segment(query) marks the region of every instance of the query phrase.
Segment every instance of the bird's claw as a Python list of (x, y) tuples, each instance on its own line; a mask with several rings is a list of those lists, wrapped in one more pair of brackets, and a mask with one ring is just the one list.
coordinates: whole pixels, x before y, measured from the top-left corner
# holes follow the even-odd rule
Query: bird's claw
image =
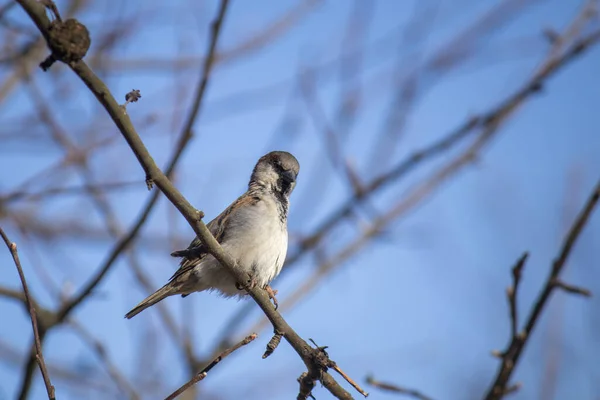
[(270, 285), (266, 285), (265, 288), (264, 288), (267, 293), (269, 297), (273, 302), (276, 311), (278, 308), (278, 302), (275, 296), (277, 295), (278, 291), (271, 288)]

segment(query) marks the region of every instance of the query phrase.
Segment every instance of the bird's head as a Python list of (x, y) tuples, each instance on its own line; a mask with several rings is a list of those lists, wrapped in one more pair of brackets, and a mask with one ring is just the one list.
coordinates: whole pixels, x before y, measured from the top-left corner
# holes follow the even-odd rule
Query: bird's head
[(262, 186), (271, 189), (277, 194), (281, 194), (287, 197), (291, 194), (296, 184), (296, 180), (300, 167), (296, 158), (290, 153), (282, 151), (274, 151), (265, 155), (259, 159), (253, 171), (250, 182), (251, 187), (253, 184)]

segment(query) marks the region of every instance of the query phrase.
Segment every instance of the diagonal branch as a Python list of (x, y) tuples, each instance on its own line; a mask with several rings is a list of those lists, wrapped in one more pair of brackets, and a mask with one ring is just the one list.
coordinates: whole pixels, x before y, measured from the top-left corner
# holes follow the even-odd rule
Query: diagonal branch
[(51, 383), (42, 352), (42, 347), (35, 309), (32, 301), (29, 292), (24, 273), (21, 266), (16, 243), (10, 241), (4, 231), (0, 227), (0, 235), (3, 239), (11, 254), (18, 272), (23, 288), (25, 298), (31, 319), (32, 327), (34, 336), (35, 350), (35, 356), (39, 366), (45, 385), (48, 397), (51, 400), (55, 400), (55, 391), (54, 387)]
[[(108, 113), (135, 155), (146, 174), (147, 180), (155, 184), (165, 195), (184, 217), (207, 249), (226, 269), (239, 282), (249, 282), (248, 274), (235, 267), (235, 260), (221, 248), (202, 220), (203, 213), (193, 207), (173, 185), (169, 179), (156, 164), (134, 127), (129, 117), (119, 105), (106, 86), (93, 72), (83, 60), (68, 63), (71, 68), (96, 97)], [(351, 395), (336, 382), (323, 365), (323, 357), (318, 349), (313, 348), (299, 336), (274, 308), (264, 290), (258, 287), (244, 288), (259, 306), (276, 329), (284, 334), (285, 339), (294, 349), (302, 359), (308, 370), (312, 375), (316, 375), (324, 386), (336, 397), (340, 399), (352, 399)], [(48, 38), (48, 31), (49, 21), (45, 13), (44, 7), (34, 0), (18, 0), (19, 4), (24, 8), (46, 38)], [(223, 0), (221, 8), (226, 6), (228, 0)]]
[[(166, 176), (171, 176), (184, 150), (192, 137), (192, 128), (199, 113), (212, 69), (217, 43), (229, 1), (223, 1), (216, 18), (211, 27), (211, 37), (207, 56), (204, 63), (202, 76), (190, 111), (176, 145), (176, 149), (167, 165)], [(105, 262), (96, 275), (81, 291), (78, 295), (64, 306), (59, 313), (59, 320), (63, 319), (80, 303), (84, 300), (101, 281), (121, 254), (133, 241), (148, 218), (156, 203), (160, 192), (156, 190), (151, 196), (137, 220), (127, 234), (120, 239)], [(109, 92), (102, 82), (103, 91), (98, 93)], [(127, 116), (128, 125), (133, 129), (131, 122)], [(148, 172), (146, 178), (148, 182)], [(123, 113), (122, 109), (119, 114)]]
[(425, 395), (419, 391), (379, 381), (369, 375), (366, 380), (368, 384), (383, 390), (394, 393), (405, 395), (414, 399), (421, 400), (432, 400), (432, 398)]
[(241, 347), (245, 346), (257, 338), (258, 334), (253, 333), (242, 340), (235, 345), (228, 349), (224, 351), (213, 360), (204, 368), (199, 372), (190, 380), (183, 385), (171, 394), (164, 399), (166, 400), (173, 400), (189, 388), (199, 382), (203, 380), (207, 375), (210, 370), (214, 367), (224, 358)]
[[(130, 229), (115, 245), (105, 261), (96, 273), (84, 287), (72, 298), (65, 302), (57, 312), (53, 321), (47, 328), (66, 319), (72, 311), (84, 301), (102, 281), (123, 252), (128, 249), (141, 230), (157, 203), (160, 192), (155, 191), (150, 197), (137, 219)], [(217, 42), (227, 7), (228, 2), (223, 2), (216, 18), (211, 27), (211, 37), (206, 57), (203, 64), (200, 81), (196, 91), (190, 111), (177, 141), (175, 149), (167, 165), (166, 172), (167, 176), (171, 176), (184, 150), (192, 137), (192, 127), (200, 110), (214, 62)], [(49, 37), (47, 30), (50, 24), (45, 12), (44, 6), (37, 2), (31, 1), (26, 1), (20, 3), (34, 21), (47, 41)], [(24, 378), (21, 388), (20, 397), (25, 398), (29, 390), (34, 364), (35, 353), (32, 348), (28, 362), (26, 362)], [(120, 113), (126, 113), (122, 108)]]
[[(553, 263), (545, 283), (526, 321), (524, 329), (520, 333), (512, 335), (508, 349), (498, 354), (502, 359), (494, 380), (485, 396), (485, 400), (498, 400), (517, 386), (514, 385), (508, 387), (508, 383), (523, 351), (544, 309), (548, 303), (551, 295), (556, 288), (564, 289), (564, 285), (557, 284), (559, 277), (576, 242), (593, 212), (600, 197), (600, 180), (599, 180), (582, 210), (571, 227), (566, 236), (559, 254)], [(589, 293), (586, 289), (576, 289)], [(567, 289), (567, 293), (572, 291)]]

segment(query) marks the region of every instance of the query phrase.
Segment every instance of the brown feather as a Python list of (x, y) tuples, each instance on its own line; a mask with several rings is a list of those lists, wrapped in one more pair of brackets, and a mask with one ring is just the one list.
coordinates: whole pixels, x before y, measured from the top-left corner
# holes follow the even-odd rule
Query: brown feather
[[(235, 210), (248, 205), (253, 205), (261, 200), (257, 197), (252, 196), (246, 193), (236, 200), (220, 214), (206, 225), (219, 244), (221, 244), (225, 236), (224, 234), (227, 230), (228, 220)], [(186, 250), (173, 251), (172, 256), (185, 255), (180, 264), (179, 268), (170, 279), (171, 282), (194, 268), (208, 254), (207, 250), (198, 238), (196, 237), (190, 244)]]

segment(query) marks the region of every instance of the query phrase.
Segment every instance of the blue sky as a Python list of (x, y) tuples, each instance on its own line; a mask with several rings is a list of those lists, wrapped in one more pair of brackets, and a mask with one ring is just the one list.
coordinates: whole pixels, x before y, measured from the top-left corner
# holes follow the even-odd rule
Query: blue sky
[[(436, 399), (479, 398), (491, 381), (498, 362), (489, 353), (506, 345), (510, 325), (504, 291), (510, 280), (510, 267), (525, 249), (531, 253), (520, 292), (520, 314), (524, 316), (538, 292), (569, 224), (598, 179), (600, 146), (597, 110), (600, 99), (600, 51), (596, 47), (552, 78), (538, 95), (524, 105), (474, 164), (465, 169), (412, 212), (390, 224), (386, 238), (375, 241), (321, 282), (299, 305), (283, 314), (302, 337), (315, 339), (348, 374), (361, 382), (370, 372), (379, 379), (419, 389)], [(237, 62), (217, 66), (193, 138), (178, 169), (177, 183), (190, 201), (212, 218), (243, 191), (252, 167), (259, 156), (275, 148), (294, 152), (302, 167), (291, 209), (290, 232), (307, 233), (350, 194), (347, 186), (326, 160), (322, 137), (315, 130), (294, 90), (298, 70), (338, 58), (351, 3), (333, 0), (316, 6), (297, 26), (273, 44)], [(371, 152), (393, 97), (393, 77), (398, 68), (433, 53), (486, 9), (486, 3), (467, 1), (443, 2), (422, 46), (409, 41), (398, 51), (392, 44), (382, 51), (367, 45), (362, 78), (364, 94), (357, 123), (342, 144), (344, 153), (367, 177), (443, 135), (475, 113), (484, 112), (518, 88), (549, 49), (540, 32), (547, 27), (561, 28), (577, 14), (582, 2), (535, 2), (490, 38), (481, 38), (481, 57), (446, 76), (424, 91), (410, 114), (401, 140), (390, 149), (390, 160), (374, 158)], [(598, 300), (555, 294), (513, 379), (525, 383), (514, 399), (539, 398), (548, 351), (558, 337), (560, 372), (555, 398), (592, 399), (599, 389), (596, 362), (598, 355)], [(93, 38), (108, 26), (120, 26), (140, 12), (143, 18), (132, 26), (137, 32), (106, 57), (106, 62), (152, 58), (165, 59), (204, 54), (209, 23), (215, 12), (216, 2), (148, 2), (87, 7), (78, 17), (87, 24)], [(127, 109), (158, 165), (165, 165), (200, 72), (198, 63), (178, 71), (114, 68), (102, 75), (118, 99), (134, 87), (142, 92), (142, 100)], [(99, 294), (75, 312), (75, 316), (105, 342), (114, 361), (131, 377), (136, 376), (140, 340), (147, 326), (159, 324), (158, 313), (153, 308), (128, 322), (122, 316), (143, 297), (123, 257), (98, 290)], [(212, 398), (294, 398), (304, 364), (285, 343), (267, 361), (260, 358), (271, 333), (267, 328), (256, 341), (224, 361), (200, 385)], [(83, 85), (61, 64), (48, 75), (34, 69), (34, 78), (72, 138), (82, 145), (88, 137), (82, 132), (92, 120), (102, 136), (118, 135), (115, 127)], [(109, 195), (125, 228), (130, 224), (149, 195), (143, 186), (143, 174), (124, 141), (117, 137), (114, 146), (95, 154), (91, 162), (98, 180), (140, 180), (139, 186)], [(224, 323), (244, 304), (206, 294), (165, 300), (180, 323), (194, 323), (194, 340), (201, 355), (212, 347)], [(71, 239), (40, 251), (57, 283), (80, 287), (101, 263), (112, 242), (82, 242)], [(41, 138), (27, 147), (6, 138), (0, 148), (0, 190), (3, 194), (54, 162), (63, 151), (46, 143), (44, 128), (34, 130)], [(291, 1), (233, 1), (219, 48), (230, 50), (298, 3)], [(564, 280), (598, 290), (600, 215), (593, 216), (569, 263)], [(92, 354), (68, 328), (57, 328), (47, 339), (45, 355), (50, 362), (98, 369)], [(408, 23), (416, 2), (377, 1), (365, 42), (373, 44)], [(160, 329), (151, 351), (168, 386), (151, 398), (161, 398), (185, 380), (172, 340)], [(23, 353), (29, 344), (29, 321), (18, 305), (0, 299), (0, 313), (4, 314), (0, 337)], [(0, 134), (19, 132), (33, 104), (23, 84), (0, 109)], [(100, 219), (81, 198), (59, 198), (45, 205), (38, 215), (47, 218), (77, 218), (102, 227)], [(163, 198), (143, 232), (143, 238), (152, 234), (194, 236), (181, 217), (171, 224), (172, 208)], [(158, 289), (177, 265), (166, 253), (138, 251), (138, 258)], [(0, 219), (3, 227), (19, 245), (33, 292), (48, 308), (57, 306), (28, 264), (36, 257), (21, 241), (17, 229)], [(317, 93), (330, 120), (334, 119), (340, 88), (337, 70), (331, 67), (319, 80)], [(316, 268), (315, 257), (310, 256), (275, 283), (282, 299)], [(10, 363), (0, 363), (0, 397), (13, 398), (20, 369)], [(7, 251), (0, 251), (0, 284), (16, 288), (19, 283)], [(409, 181), (378, 196), (374, 203), (384, 210), (411, 187)], [(82, 398), (57, 382), (60, 399)], [(369, 387), (373, 399), (397, 398)], [(10, 14), (14, 20), (29, 24), (17, 7)], [(42, 382), (37, 378), (33, 398), (43, 398)], [(261, 314), (254, 308), (245, 325), (249, 327)], [(65, 183), (78, 184), (77, 173), (62, 177)], [(327, 398), (323, 388), (316, 388), (316, 398)], [(193, 318), (180, 318), (191, 307)], [(58, 81), (65, 93), (54, 90)]]

